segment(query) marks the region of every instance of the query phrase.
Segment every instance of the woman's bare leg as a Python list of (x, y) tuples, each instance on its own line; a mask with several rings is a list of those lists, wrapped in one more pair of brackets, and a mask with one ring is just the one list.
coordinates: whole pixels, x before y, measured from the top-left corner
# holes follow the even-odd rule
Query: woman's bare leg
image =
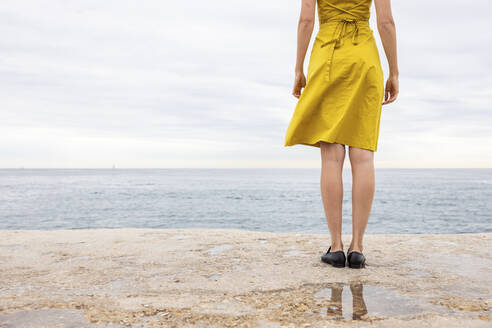
[(331, 236), (331, 251), (343, 250), (343, 246), (341, 238), (342, 222), (342, 207), (343, 195), (342, 172), (345, 155), (345, 145), (333, 143), (320, 142), (321, 156), (322, 162), (320, 183), (322, 200), (327, 222)]
[(355, 251), (362, 252), (363, 248), (363, 237), (370, 213), (373, 200), (375, 184), (374, 163), (373, 164), (374, 156), (373, 151), (354, 147), (349, 147), (349, 155), (352, 171), (352, 178), (353, 182), (352, 187), (352, 240), (349, 249)]

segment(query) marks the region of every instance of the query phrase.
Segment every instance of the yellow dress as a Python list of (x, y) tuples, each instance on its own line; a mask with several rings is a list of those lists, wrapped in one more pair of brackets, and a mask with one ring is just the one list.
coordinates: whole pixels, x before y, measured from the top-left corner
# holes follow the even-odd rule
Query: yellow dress
[(320, 141), (333, 142), (376, 151), (378, 141), (381, 111), (384, 94), (384, 80), (378, 51), (369, 21), (372, 0), (317, 0), (320, 27), (315, 39), (308, 66), (306, 85), (298, 101), (286, 133), (285, 146), (299, 144), (320, 147)]

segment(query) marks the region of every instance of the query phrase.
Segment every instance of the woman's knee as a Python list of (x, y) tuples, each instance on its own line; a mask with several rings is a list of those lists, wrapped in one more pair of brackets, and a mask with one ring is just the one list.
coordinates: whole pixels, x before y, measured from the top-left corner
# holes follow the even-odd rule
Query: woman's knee
[(372, 163), (374, 158), (374, 152), (370, 150), (361, 148), (353, 147), (349, 147), (349, 155), (350, 161), (352, 165)]
[(320, 143), (321, 155), (323, 161), (328, 161), (343, 162), (343, 161), (345, 157), (345, 145), (336, 143), (330, 143), (321, 141)]

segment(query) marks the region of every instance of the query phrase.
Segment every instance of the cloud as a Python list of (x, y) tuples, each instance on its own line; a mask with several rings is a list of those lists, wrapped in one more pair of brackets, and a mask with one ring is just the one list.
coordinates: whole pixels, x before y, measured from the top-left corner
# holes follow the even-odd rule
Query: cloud
[[(297, 20), (300, 2), (280, 0), (264, 2), (211, 0), (207, 1), (49, 1), (9, 0), (0, 8), (0, 96), (2, 100), (0, 123), (4, 137), (0, 142), (0, 167), (110, 167), (114, 162), (120, 167), (262, 167), (319, 167), (319, 150), (305, 146), (283, 147), (285, 132), (296, 103), (290, 94), (295, 60)], [(478, 0), (467, 8), (462, 2), (440, 0), (432, 1), (392, 1), (397, 26), (401, 91), (399, 101), (383, 109), (376, 166), (421, 167), (492, 166), (492, 140), (490, 108), (492, 69), (488, 64), (492, 41), (488, 14), (492, 9), (490, 1)], [(377, 36), (384, 71), (387, 65), (382, 47)], [(376, 35), (375, 13), (373, 8), (371, 25)]]

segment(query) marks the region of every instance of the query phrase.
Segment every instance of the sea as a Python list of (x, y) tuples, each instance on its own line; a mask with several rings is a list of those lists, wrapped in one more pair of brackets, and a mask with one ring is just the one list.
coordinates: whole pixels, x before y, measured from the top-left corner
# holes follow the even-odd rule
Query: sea
[[(314, 233), (328, 234), (320, 193), (320, 169), (137, 169), (24, 169), (0, 169), (0, 229), (86, 229), (109, 228), (160, 228), (240, 229), (256, 231)], [(492, 232), (492, 169), (397, 169), (377, 168), (375, 195), (366, 234), (438, 234)], [(350, 167), (343, 170), (344, 192), (342, 229), (344, 234), (351, 234), (351, 176)]]

